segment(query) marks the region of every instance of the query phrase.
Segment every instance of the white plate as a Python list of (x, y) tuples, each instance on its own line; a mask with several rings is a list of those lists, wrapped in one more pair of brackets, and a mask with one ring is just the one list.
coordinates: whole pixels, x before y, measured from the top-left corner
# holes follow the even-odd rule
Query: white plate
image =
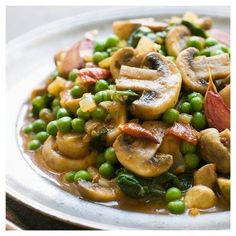
[(191, 10), (199, 14), (212, 16), (215, 27), (229, 30), (229, 8), (225, 7), (210, 7), (210, 8), (204, 7), (124, 7), (109, 11), (90, 12), (90, 13), (59, 21), (39, 28), (24, 35), (10, 42), (7, 46), (7, 128), (8, 132), (7, 141), (7, 147), (6, 190), (8, 194), (39, 211), (73, 224), (86, 227), (100, 229), (224, 229), (229, 228), (230, 222), (230, 212), (223, 212), (206, 214), (195, 217), (184, 215), (173, 216), (171, 215), (155, 215), (126, 211), (112, 208), (93, 203), (79, 198), (60, 189), (41, 172), (34, 167), (30, 161), (26, 162), (21, 153), (17, 141), (17, 118), (23, 114), (21, 109), (23, 104), (28, 98), (32, 89), (43, 81), (50, 72), (54, 70), (53, 56), (55, 52), (74, 43), (87, 31), (93, 29), (99, 29), (101, 38), (111, 32), (112, 20), (137, 17), (153, 16), (157, 19), (161, 20), (177, 14), (181, 14), (188, 10)]

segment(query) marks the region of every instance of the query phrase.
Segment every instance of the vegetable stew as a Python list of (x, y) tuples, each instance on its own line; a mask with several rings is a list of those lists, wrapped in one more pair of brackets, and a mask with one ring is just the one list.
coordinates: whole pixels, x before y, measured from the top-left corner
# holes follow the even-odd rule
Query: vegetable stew
[(193, 13), (187, 11), (182, 17), (175, 16), (162, 22), (157, 22), (152, 18), (136, 19), (114, 22), (112, 26), (113, 33), (103, 41), (95, 41), (97, 31), (91, 31), (71, 47), (55, 54), (54, 58), (56, 69), (40, 87), (34, 89), (27, 104), (21, 131), (24, 150), (38, 167), (58, 182), (62, 188), (85, 199), (121, 209), (160, 214), (185, 214), (196, 215), (212, 212), (229, 210), (230, 206), (230, 59), (229, 36), (226, 32), (211, 29), (213, 22), (209, 17), (200, 17)]

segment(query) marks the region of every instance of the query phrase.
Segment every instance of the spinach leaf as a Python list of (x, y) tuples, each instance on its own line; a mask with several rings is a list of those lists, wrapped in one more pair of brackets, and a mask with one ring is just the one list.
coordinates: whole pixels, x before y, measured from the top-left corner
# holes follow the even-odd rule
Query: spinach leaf
[(144, 197), (144, 196), (146, 192), (145, 188), (144, 188), (134, 176), (130, 174), (126, 174), (122, 173), (117, 177), (117, 181), (118, 185), (124, 193), (128, 196), (132, 198), (140, 198)]
[(142, 36), (148, 36), (148, 34), (152, 34), (152, 32), (149, 28), (145, 27), (141, 27), (137, 29), (136, 29), (130, 36), (128, 40), (128, 46), (130, 46), (134, 48), (136, 47), (139, 41)]
[(95, 136), (91, 139), (90, 143), (93, 148), (100, 152), (102, 152), (106, 146), (106, 139), (105, 141), (107, 133), (108, 132), (106, 128), (101, 128)]
[(193, 35), (200, 36), (204, 38), (207, 38), (207, 34), (206, 33), (203, 29), (196, 25), (188, 21), (184, 20), (182, 20), (181, 24), (187, 27)]

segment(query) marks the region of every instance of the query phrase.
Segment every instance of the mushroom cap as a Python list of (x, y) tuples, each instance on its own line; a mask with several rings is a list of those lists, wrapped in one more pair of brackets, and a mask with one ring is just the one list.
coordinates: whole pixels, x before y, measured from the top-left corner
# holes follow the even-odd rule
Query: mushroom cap
[(103, 186), (98, 183), (95, 183), (83, 180), (79, 180), (77, 184), (78, 189), (81, 196), (91, 200), (94, 201), (103, 202), (114, 201), (119, 200), (121, 195), (119, 190), (115, 183), (107, 180), (107, 186)]
[(226, 78), (230, 75), (230, 62), (229, 55), (226, 53), (210, 57), (202, 56), (196, 56), (199, 52), (199, 50), (192, 47), (190, 47), (180, 52), (176, 60), (176, 64), (182, 76), (184, 86), (188, 89), (194, 91), (199, 92), (203, 94), (206, 92), (208, 85), (208, 81), (210, 76), (209, 73), (210, 72), (213, 80), (217, 79)]
[(190, 208), (207, 209), (212, 207), (216, 204), (217, 198), (214, 192), (209, 188), (205, 186), (201, 185), (197, 185), (195, 186), (190, 188), (186, 193), (184, 200), (186, 204), (187, 207)]
[(110, 116), (110, 121), (104, 126), (107, 128), (108, 132), (106, 138), (107, 144), (111, 145), (119, 134), (121, 133), (119, 126), (124, 124), (127, 122), (127, 118), (126, 109), (125, 105), (120, 102), (116, 101), (103, 101), (105, 102), (101, 102), (99, 105), (107, 110)]
[(222, 98), (225, 104), (229, 109), (230, 107), (230, 84), (226, 85), (219, 93), (219, 94)]
[(182, 154), (180, 150), (180, 139), (173, 135), (165, 135), (158, 151), (162, 153), (164, 153), (172, 155), (173, 159), (173, 163), (170, 169), (171, 172), (178, 173), (182, 173), (185, 171), (186, 167), (184, 159)]
[(219, 186), (220, 191), (224, 198), (228, 201), (230, 200), (230, 179), (223, 178), (221, 177), (222, 178), (217, 178), (218, 188)]
[(142, 96), (138, 99), (133, 102), (131, 106), (131, 111), (134, 116), (147, 120), (152, 120), (158, 118), (160, 115), (162, 113), (169, 108), (173, 107), (176, 103), (178, 99), (181, 87), (182, 79), (180, 74), (176, 66), (166, 58), (160, 54), (156, 52), (151, 52), (145, 55), (141, 64), (143, 68), (139, 68), (124, 66), (121, 67), (120, 75), (118, 79), (116, 79), (116, 85), (117, 89), (133, 89), (131, 90), (142, 92)]
[[(145, 139), (135, 139), (127, 135), (120, 134), (115, 141), (113, 145), (115, 149), (116, 154), (119, 161), (124, 167), (138, 175), (145, 177), (152, 177), (157, 176), (167, 171), (171, 166), (173, 161), (172, 156), (168, 154), (156, 153), (159, 146), (160, 145)], [(158, 121), (145, 121), (142, 126), (146, 129), (150, 131), (160, 139), (160, 143), (164, 135), (165, 130), (167, 126), (163, 123)]]
[(208, 187), (212, 189), (214, 187), (216, 180), (217, 177), (216, 172), (216, 168), (215, 164), (207, 164), (203, 166), (196, 171), (194, 173), (194, 185), (203, 185)]
[(169, 56), (177, 57), (180, 52), (187, 47), (187, 41), (191, 34), (191, 33), (187, 27), (182, 25), (179, 25), (172, 27), (168, 32), (166, 36), (166, 48)]
[(131, 63), (134, 63), (135, 65), (135, 62), (133, 62), (133, 59), (135, 55), (135, 52), (133, 48), (129, 47), (124, 47), (115, 52), (112, 56), (110, 66), (110, 70), (112, 75), (114, 79), (118, 78), (120, 73), (120, 69), (122, 65), (129, 65), (136, 66)]
[(84, 134), (72, 133), (65, 134), (59, 131), (56, 137), (56, 145), (59, 151), (64, 155), (69, 158), (74, 159), (78, 159), (82, 158), (87, 155), (90, 151), (89, 145), (89, 141), (90, 141)]
[(95, 156), (96, 158), (97, 153), (96, 151), (92, 151), (82, 158), (76, 160), (74, 159), (70, 159), (65, 156), (64, 156), (58, 152), (55, 148), (55, 138), (51, 136), (49, 136), (47, 140), (45, 142), (42, 148), (42, 156), (46, 164), (53, 170), (58, 172), (62, 172), (74, 170), (80, 170), (88, 168), (88, 167), (94, 165), (96, 162)]
[(142, 26), (148, 27), (149, 28), (155, 32), (158, 31), (162, 31), (167, 27), (167, 23), (163, 22), (158, 22), (154, 21), (154, 18), (138, 18), (140, 19), (135, 19), (120, 21), (115, 21), (112, 26), (112, 29), (115, 34), (121, 39), (127, 40), (133, 31)]
[(228, 130), (219, 133), (217, 129), (213, 128), (209, 128), (200, 132), (199, 145), (201, 156), (204, 160), (205, 162), (209, 163), (213, 163), (215, 164), (218, 171), (224, 174), (229, 174), (230, 172), (230, 153), (229, 146), (228, 146), (230, 142), (230, 131)]

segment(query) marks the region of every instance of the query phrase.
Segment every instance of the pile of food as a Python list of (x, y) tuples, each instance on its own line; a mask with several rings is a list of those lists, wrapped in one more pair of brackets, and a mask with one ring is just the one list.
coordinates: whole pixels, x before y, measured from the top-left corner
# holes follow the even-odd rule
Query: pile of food
[(186, 212), (192, 215), (229, 209), (230, 193), (230, 64), (229, 35), (219, 30), (212, 30), (212, 20), (207, 17), (200, 18), (191, 12), (186, 12), (183, 17), (173, 17), (160, 23), (151, 18), (137, 19), (114, 22), (112, 27), (114, 34), (102, 42), (95, 41), (96, 30), (86, 33), (82, 39), (70, 48), (59, 52), (55, 56), (56, 70), (42, 86), (33, 90), (31, 96), (22, 132), (25, 150), (40, 168), (56, 178), (63, 188), (86, 199), (98, 202), (113, 202), (113, 206), (117, 206), (124, 209), (139, 210), (144, 212), (182, 214)]

